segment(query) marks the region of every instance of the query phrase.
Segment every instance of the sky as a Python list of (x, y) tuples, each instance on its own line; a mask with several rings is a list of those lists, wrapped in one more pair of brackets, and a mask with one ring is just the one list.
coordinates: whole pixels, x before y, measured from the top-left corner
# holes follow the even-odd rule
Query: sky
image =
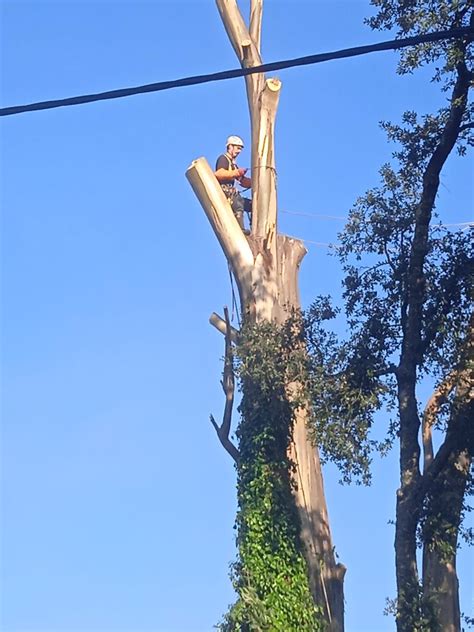
[[(227, 568), (235, 558), (235, 474), (230, 457), (221, 447), (209, 422), (209, 412), (220, 417), (224, 402), (220, 383), (224, 339), (208, 323), (209, 314), (231, 304), (231, 291), (226, 261), (184, 174), (189, 164), (204, 155), (212, 165), (232, 133), (249, 140), (249, 120), (243, 78), (157, 93), (0, 119), (2, 239), (1, 608), (1, 632), (210, 632), (234, 599)], [(399, 121), (404, 109), (430, 112), (444, 104), (444, 96), (425, 70), (405, 78), (396, 74), (397, 53), (388, 52), (281, 71), (282, 89), (276, 127), (276, 152), (280, 231), (304, 239), (308, 249), (300, 274), (301, 300), (306, 308), (317, 295), (330, 293), (340, 301), (341, 270), (331, 248), (355, 199), (378, 182), (378, 170), (392, 151), (378, 125), (380, 120)], [(213, 1), (204, 0), (1, 1), (1, 107), (61, 98), (230, 69), (238, 65)], [(387, 632), (395, 629), (393, 619), (383, 614), (386, 598), (395, 598), (393, 524), (398, 476), (397, 451), (384, 459), (374, 458), (372, 487), (343, 487), (331, 465), (323, 471), (336, 554), (345, 566), (346, 632)], [(362, 20), (374, 12), (367, 0), (269, 0), (264, 7), (262, 57), (268, 62), (391, 39), (390, 33), (372, 33)], [(441, 220), (448, 223), (472, 221), (472, 159), (452, 156), (443, 174), (438, 207)], [(469, 614), (473, 597), (472, 557), (463, 549), (458, 560), (463, 611)], [(375, 433), (383, 437), (389, 418), (382, 416)], [(248, 146), (239, 160), (241, 166), (251, 165)]]

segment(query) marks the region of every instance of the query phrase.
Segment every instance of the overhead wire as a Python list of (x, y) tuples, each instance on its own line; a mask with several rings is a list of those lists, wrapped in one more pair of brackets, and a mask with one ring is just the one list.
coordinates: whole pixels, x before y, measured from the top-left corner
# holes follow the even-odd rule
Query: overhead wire
[(163, 91), (176, 88), (242, 77), (257, 73), (271, 72), (288, 68), (315, 64), (333, 60), (363, 55), (374, 52), (399, 49), (424, 43), (459, 38), (467, 36), (474, 37), (474, 27), (468, 26), (404, 38), (386, 41), (374, 44), (350, 48), (268, 63), (248, 68), (241, 68), (209, 74), (193, 76), (104, 92), (14, 106), (0, 108), (0, 116), (9, 116), (27, 112), (77, 105), (147, 93)]
[[(293, 215), (309, 217), (315, 219), (329, 219), (347, 221), (348, 217), (317, 214), (281, 210), (279, 212)], [(470, 228), (474, 227), (474, 222), (470, 221), (465, 222), (450, 223), (436, 224), (430, 227), (433, 231), (439, 228), (449, 228), (456, 227), (460, 228), (460, 232), (464, 232)], [(339, 247), (337, 243), (320, 242), (306, 239), (303, 236), (302, 241), (306, 244), (311, 244), (320, 247), (333, 249), (337, 250)]]

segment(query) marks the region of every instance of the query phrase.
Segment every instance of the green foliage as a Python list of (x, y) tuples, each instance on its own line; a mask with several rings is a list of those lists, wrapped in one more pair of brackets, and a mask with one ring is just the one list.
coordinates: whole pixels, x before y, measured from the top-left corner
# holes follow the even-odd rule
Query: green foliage
[[(340, 237), (338, 253), (344, 271), (343, 294), (348, 331), (346, 340), (338, 340), (327, 328), (337, 313), (325, 296), (314, 304), (306, 320), (310, 354), (310, 390), (313, 401), (313, 425), (325, 455), (338, 465), (344, 480), (370, 481), (369, 465), (373, 448), (385, 451), (399, 435), (401, 440), (400, 461), (401, 488), (398, 495), (396, 540), (398, 592), (394, 612), (400, 632), (435, 632), (438, 607), (436, 586), (425, 590), (416, 572), (416, 526), (420, 544), (440, 562), (455, 561), (457, 541), (467, 507), (465, 498), (472, 482), (468, 470), (461, 473), (458, 467), (464, 457), (470, 465), (474, 451), (468, 399), (462, 394), (471, 329), (474, 247), (471, 234), (436, 223), (436, 204), (441, 171), (452, 151), (462, 156), (474, 142), (474, 104), (468, 100), (474, 77), (473, 40), (465, 38), (413, 46), (402, 51), (398, 71), (403, 75), (423, 66), (431, 66), (434, 81), (443, 81), (442, 90), (451, 91), (446, 106), (435, 113), (422, 116), (412, 111), (405, 112), (399, 123), (381, 122), (389, 140), (397, 145), (391, 162), (380, 168), (380, 184), (359, 197), (350, 212), (348, 222)], [(377, 13), (366, 21), (373, 29), (394, 29), (398, 38), (468, 25), (474, 22), (474, 0), (371, 0)], [(454, 375), (458, 381), (439, 398), (434, 422), (446, 456), (436, 459), (433, 477), (421, 474), (419, 431), (425, 403), (418, 395), (418, 381), (429, 377), (434, 390), (451, 383)], [(380, 410), (387, 410), (388, 434), (386, 443), (376, 444), (369, 434)]]
[[(371, 0), (371, 4), (378, 9), (376, 15), (365, 21), (373, 30), (396, 30), (396, 36), (400, 38), (413, 36), (438, 31), (468, 26), (473, 6), (472, 0)], [(400, 74), (410, 73), (421, 66), (428, 64), (436, 64), (434, 80), (446, 79), (446, 88), (451, 84), (453, 71), (463, 54), (462, 50), (467, 43), (453, 40), (444, 40), (439, 42), (419, 44), (401, 51), (400, 56), (400, 62), (398, 70)], [(472, 44), (468, 51), (468, 55), (472, 56)]]
[(330, 460), (338, 465), (344, 482), (348, 483), (352, 481), (366, 484), (370, 483), (370, 455), (373, 449), (385, 450), (386, 446), (369, 439), (369, 435), (375, 413), (387, 400), (388, 390), (371, 368), (378, 363), (372, 352), (368, 354), (358, 346), (339, 342), (336, 336), (327, 329), (328, 323), (338, 315), (328, 297), (319, 297), (305, 314), (303, 322), (308, 353), (307, 364), (307, 393), (312, 401), (311, 429), (314, 440), (320, 449), (323, 461)]
[(238, 601), (230, 610), (220, 628), (226, 632), (236, 631), (315, 632), (323, 628), (310, 591), (307, 569), (299, 538), (300, 524), (293, 496), (291, 474), (293, 467), (288, 455), (295, 410), (300, 400), (288, 398), (288, 384), (299, 378), (304, 363), (299, 331), (288, 322), (282, 329), (269, 324), (244, 327), (237, 353), (239, 383), (243, 394), (240, 407), (241, 419), (237, 432), (240, 456), (238, 466), (238, 511), (236, 523), (238, 551), (238, 559), (233, 568), (233, 583), (239, 597)]

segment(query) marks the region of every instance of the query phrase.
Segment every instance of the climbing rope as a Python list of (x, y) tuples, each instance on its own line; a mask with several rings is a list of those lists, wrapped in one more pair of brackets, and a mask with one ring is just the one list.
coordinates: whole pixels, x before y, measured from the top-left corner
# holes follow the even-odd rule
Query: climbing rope
[(233, 275), (230, 263), (228, 263), (228, 267), (231, 287), (232, 300), (231, 301), (232, 307), (231, 318), (231, 322), (234, 322), (234, 315), (237, 319), (239, 330), (241, 325), (238, 307), (237, 303), (236, 298)]

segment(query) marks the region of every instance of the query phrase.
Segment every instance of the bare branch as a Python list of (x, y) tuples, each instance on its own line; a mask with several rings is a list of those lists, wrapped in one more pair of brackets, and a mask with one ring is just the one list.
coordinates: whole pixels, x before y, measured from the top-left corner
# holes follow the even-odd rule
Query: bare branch
[(385, 367), (374, 371), (374, 376), (378, 377), (382, 377), (391, 374), (396, 375), (398, 371), (397, 365), (391, 364)]
[(259, 53), (261, 52), (261, 28), (262, 22), (263, 4), (263, 0), (251, 0), (250, 11), (250, 36), (254, 43), (256, 48)]
[(231, 329), (228, 308), (224, 307), (226, 329), (225, 338), (225, 350), (224, 365), (222, 385), (226, 398), (222, 424), (219, 426), (211, 413), (210, 420), (223, 447), (237, 463), (239, 459), (239, 451), (229, 438), (231, 424), (235, 385), (233, 366), (233, 360), (231, 336)]
[(368, 267), (360, 274), (359, 279), (362, 279), (365, 275), (370, 273), (379, 268), (390, 264), (389, 263), (388, 261), (382, 261), (372, 266)]
[(461, 133), (466, 130), (469, 129), (474, 129), (474, 122), (466, 124), (465, 124), (459, 127), (459, 133)]
[(393, 262), (388, 249), (387, 247), (387, 243), (388, 242), (384, 241), (383, 248), (386, 259), (389, 265), (394, 273), (397, 273), (397, 269)]
[(222, 435), (221, 429), (216, 422), (212, 414), (210, 414), (210, 420), (216, 431), (218, 437), (221, 443), (224, 448), (233, 459), (237, 463), (238, 463), (240, 455), (238, 450), (229, 438)]
[[(226, 321), (215, 312), (213, 312), (209, 318), (210, 324), (214, 326), (219, 332), (225, 335), (227, 331)], [(239, 335), (239, 331), (231, 326), (230, 331), (231, 338), (232, 342), (236, 343)]]
[[(251, 36), (238, 7), (236, 0), (215, 0), (225, 29), (239, 61), (243, 67), (249, 67), (262, 65), (262, 60), (258, 50)], [(246, 45), (250, 41), (249, 52), (246, 60), (244, 64), (244, 55), (242, 45), (245, 41)]]

